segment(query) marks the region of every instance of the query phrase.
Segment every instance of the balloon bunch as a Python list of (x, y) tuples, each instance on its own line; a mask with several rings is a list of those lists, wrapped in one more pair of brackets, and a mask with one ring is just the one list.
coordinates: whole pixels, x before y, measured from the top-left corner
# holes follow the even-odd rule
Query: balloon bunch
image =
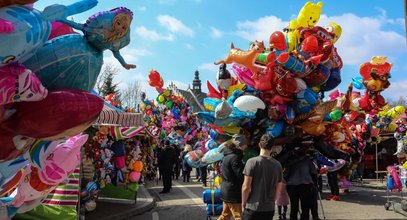
[[(32, 4), (36, 0), (22, 0), (20, 1), (1, 1), (0, 6), (0, 39), (2, 43), (0, 54), (0, 141), (2, 148), (0, 155), (1, 164), (7, 165), (9, 171), (17, 166), (9, 166), (10, 162), (26, 152), (39, 153), (39, 157), (32, 160), (32, 156), (24, 157), (19, 164), (27, 165), (25, 170), (15, 170), (14, 175), (7, 174), (7, 178), (1, 180), (2, 196), (17, 186), (15, 197), (5, 197), (3, 201), (7, 210), (0, 219), (10, 218), (17, 212), (24, 212), (36, 207), (41, 199), (45, 196), (57, 185), (64, 180), (79, 162), (78, 150), (87, 138), (87, 135), (77, 136), (92, 124), (98, 117), (103, 107), (103, 100), (90, 92), (93, 88), (103, 63), (103, 50), (110, 49), (125, 69), (135, 68), (135, 65), (127, 64), (118, 51), (130, 43), (130, 33), (129, 29), (132, 18), (132, 12), (126, 8), (121, 7), (91, 16), (85, 24), (79, 24), (65, 19), (69, 16), (89, 10), (97, 5), (98, 0), (80, 0), (68, 6), (56, 4), (48, 6), (42, 11), (35, 9)], [(82, 31), (83, 35), (77, 34), (72, 28)], [(48, 154), (49, 158), (43, 156)]]
[[(386, 103), (379, 93), (389, 86), (391, 64), (386, 62), (386, 57), (373, 57), (371, 62), (362, 64), (360, 72), (364, 80), (354, 79), (344, 94), (335, 89), (341, 82), (341, 70), (343, 63), (335, 44), (341, 35), (342, 29), (339, 24), (331, 22), (325, 27), (317, 26), (323, 4), (322, 2), (315, 3), (307, 2), (300, 11), (298, 17), (290, 22), (286, 30), (271, 33), (268, 47), (257, 40), (251, 43), (248, 50), (241, 50), (232, 44), (228, 56), (214, 64), (220, 64), (216, 79), (219, 92), (207, 81), (209, 93), (203, 104), (208, 112), (197, 112), (197, 117), (201, 119), (209, 130), (210, 139), (205, 141), (207, 148), (194, 152), (190, 152), (189, 160), (194, 167), (205, 162), (210, 163), (218, 161), (222, 158), (222, 144), (234, 134), (243, 134), (250, 140), (249, 145), (256, 147), (262, 135), (266, 133), (275, 138), (292, 139), (295, 143), (285, 144), (279, 154), (300, 155), (306, 152), (321, 164), (326, 165), (329, 172), (340, 170), (345, 177), (349, 175), (349, 169), (359, 162), (363, 155), (364, 149), (374, 133), (383, 127), (370, 119), (377, 117), (392, 119), (404, 111), (400, 106), (389, 110), (384, 109)], [(362, 89), (362, 84), (366, 89), (365, 95), (359, 98), (352, 88)], [(232, 76), (227, 68), (226, 64), (231, 64), (236, 77)], [(256, 155), (252, 147), (245, 154)], [(326, 91), (335, 90), (328, 94), (328, 99), (324, 99)], [(297, 147), (306, 148), (300, 152), (295, 152)]]
[[(80, 159), (80, 150), (82, 146), (88, 138), (88, 135), (79, 134), (64, 141), (36, 141), (25, 155), (28, 163), (24, 163), (27, 165), (22, 173), (17, 173), (18, 179), (14, 178), (2, 186), (2, 188), (7, 188), (7, 190), (13, 190), (13, 182), (17, 181), (15, 192), (12, 196), (0, 198), (6, 210), (0, 215), (1, 219), (8, 219), (14, 216), (17, 212), (20, 213), (25, 212), (39, 205), (43, 199), (72, 173), (79, 163)], [(20, 163), (26, 160), (22, 158), (20, 161), (13, 161)]]
[(199, 141), (204, 131), (201, 128), (200, 123), (196, 120), (196, 116), (191, 114), (189, 105), (184, 98), (171, 89), (163, 89), (164, 82), (160, 74), (157, 70), (151, 70), (149, 73), (149, 85), (156, 88), (157, 92), (159, 93), (156, 99), (157, 105), (155, 104), (153, 100), (148, 100), (145, 94), (142, 94), (142, 101), (141, 110), (145, 113), (144, 120), (148, 126), (154, 126), (160, 129), (160, 134), (158, 138), (162, 140), (168, 136), (174, 142), (185, 145), (187, 141), (194, 139), (194, 142)]

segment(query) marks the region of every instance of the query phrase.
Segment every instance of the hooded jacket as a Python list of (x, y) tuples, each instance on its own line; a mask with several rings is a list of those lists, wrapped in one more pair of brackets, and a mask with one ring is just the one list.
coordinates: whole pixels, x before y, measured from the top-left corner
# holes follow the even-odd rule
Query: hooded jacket
[(224, 157), (222, 161), (222, 173), (221, 194), (221, 198), (224, 202), (235, 203), (241, 203), (241, 190), (244, 178), (243, 173), (244, 165), (242, 162), (243, 153), (239, 151), (235, 152), (228, 148), (225, 148), (224, 153)]

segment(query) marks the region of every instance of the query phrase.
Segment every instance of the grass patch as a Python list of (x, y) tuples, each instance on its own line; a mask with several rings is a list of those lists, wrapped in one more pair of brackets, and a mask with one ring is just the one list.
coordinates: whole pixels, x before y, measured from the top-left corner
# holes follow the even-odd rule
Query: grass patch
[(114, 198), (125, 199), (134, 200), (135, 196), (135, 192), (128, 190), (125, 189), (124, 186), (117, 186), (117, 187), (110, 184), (107, 184), (99, 193), (99, 195), (103, 197)]

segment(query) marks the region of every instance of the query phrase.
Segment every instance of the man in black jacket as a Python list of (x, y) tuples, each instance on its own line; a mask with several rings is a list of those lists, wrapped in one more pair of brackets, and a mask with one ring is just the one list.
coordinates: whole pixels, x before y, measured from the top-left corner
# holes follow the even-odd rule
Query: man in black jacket
[(243, 150), (247, 148), (247, 142), (246, 138), (242, 135), (235, 135), (232, 140), (227, 141), (225, 145), (224, 153), (224, 157), (222, 161), (222, 173), (221, 194), (221, 198), (223, 201), (223, 211), (218, 220), (229, 220), (232, 216), (236, 220), (240, 220), (242, 211), (241, 200), (241, 188), (244, 180), (243, 173), (244, 166), (242, 162)]
[(159, 168), (162, 173), (163, 185), (163, 190), (159, 193), (168, 193), (172, 187), (172, 177), (173, 167), (176, 157), (175, 149), (171, 146), (170, 145), (170, 141), (166, 139), (164, 148), (161, 151), (158, 158), (158, 162)]

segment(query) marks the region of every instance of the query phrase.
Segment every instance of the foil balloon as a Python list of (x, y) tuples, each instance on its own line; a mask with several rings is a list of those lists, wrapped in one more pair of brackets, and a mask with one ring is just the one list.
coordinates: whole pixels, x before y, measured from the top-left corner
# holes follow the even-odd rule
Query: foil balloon
[(56, 21), (52, 22), (51, 23), (51, 32), (49, 38), (48, 38), (49, 40), (63, 35), (72, 34), (78, 34), (69, 26), (65, 24), (60, 22), (54, 22)]
[(241, 81), (245, 84), (251, 87), (254, 87), (255, 83), (253, 79), (251, 77), (253, 74), (250, 69), (247, 68), (247, 67), (236, 64), (233, 64), (232, 67), (232, 69), (236, 75), (240, 80)]
[(20, 177), (21, 179), (22, 169), (29, 163), (23, 158), (25, 157), (21, 156), (16, 159), (0, 163), (0, 197), (2, 197), (7, 193), (14, 187), (16, 186), (19, 181)]
[(255, 66), (255, 62), (257, 55), (264, 52), (264, 42), (260, 42), (256, 40), (254, 43), (253, 47), (249, 50), (247, 51), (243, 51), (239, 49), (234, 47), (233, 43), (231, 43), (231, 48), (229, 53), (227, 57), (217, 62), (215, 62), (215, 65), (218, 65), (222, 63), (229, 64), (233, 63), (231, 62), (245, 66), (250, 69), (253, 73), (257, 72), (257, 68)]
[(0, 132), (0, 144), (1, 148), (0, 155), (0, 162), (4, 162), (15, 159), (24, 153), (31, 145), (31, 144), (36, 140), (32, 138), (28, 138), (20, 135), (14, 135), (13, 132), (2, 130), (2, 132)]
[(162, 88), (164, 85), (163, 79), (162, 78), (159, 72), (155, 70), (150, 70), (148, 77), (149, 79), (148, 81), (150, 86), (158, 88)]
[(265, 109), (266, 106), (265, 105), (263, 101), (259, 98), (255, 96), (249, 95), (245, 95), (238, 97), (233, 104), (238, 110), (245, 112), (255, 112), (259, 109)]
[(0, 8), (12, 5), (23, 5), (35, 3), (38, 0), (4, 0), (0, 2)]
[(319, 21), (320, 15), (322, 10), (323, 2), (319, 2), (316, 4), (312, 2), (307, 2), (302, 8), (299, 13), (296, 19), (290, 21), (289, 26), (289, 30), (290, 30), (287, 35), (288, 46), (288, 50), (290, 51), (298, 49), (299, 41), (299, 34), (297, 28), (300, 27), (307, 28), (315, 26), (318, 21)]
[(43, 99), (47, 96), (48, 92), (46, 88), (42, 85), (40, 80), (36, 76), (33, 72), (28, 69), (26, 69), (21, 65), (17, 63), (14, 63), (6, 66), (0, 67), (0, 105), (3, 105), (15, 102), (26, 101), (38, 101)]
[(39, 48), (41, 48), (48, 39), (51, 32), (51, 25), (50, 21), (67, 18), (65, 17), (82, 12), (90, 9), (97, 5), (97, 0), (83, 0), (68, 6), (59, 5), (57, 4), (46, 7), (43, 12), (37, 10), (32, 8), (20, 5), (11, 5), (6, 7), (0, 8), (0, 23), (3, 28), (6, 26), (8, 31), (3, 32), (0, 36), (0, 41), (2, 44), (0, 51), (0, 66), (3, 66), (13, 61), (18, 61), (23, 62), (32, 57)]
[(83, 32), (83, 36), (75, 34), (66, 35), (50, 40), (41, 48), (28, 60), (23, 64), (28, 68), (34, 71), (40, 79), (44, 86), (51, 91), (63, 88), (74, 88), (89, 91), (93, 89), (103, 64), (103, 51), (108, 49), (112, 51), (115, 58), (127, 69), (135, 68), (135, 65), (127, 64), (124, 60), (119, 51), (130, 43), (130, 23), (132, 19), (132, 12), (125, 8), (121, 7), (100, 13), (90, 17), (85, 24), (80, 24), (67, 20), (59, 20), (62, 22), (74, 28)]
[[(93, 120), (97, 118), (103, 107), (103, 100), (97, 96), (85, 91), (73, 90), (59, 90), (61, 91), (50, 92), (45, 99), (37, 102), (25, 102), (15, 103), (16, 113), (0, 124), (0, 127), (5, 130), (12, 133), (35, 138), (45, 138), (56, 135), (85, 123), (90, 126)], [(82, 130), (78, 130), (73, 134), (77, 134), (87, 128), (86, 126)]]
[(51, 151), (47, 152), (47, 156), (45, 161), (43, 169), (39, 169), (31, 165), (28, 165), (18, 186), (17, 193), (13, 199), (12, 206), (19, 207), (28, 202), (36, 200), (45, 196), (55, 188), (60, 183), (68, 177), (71, 172), (73, 172), (79, 163), (80, 159), (80, 150), (82, 145), (86, 142), (88, 135), (80, 135), (70, 138), (64, 143), (60, 145)]

